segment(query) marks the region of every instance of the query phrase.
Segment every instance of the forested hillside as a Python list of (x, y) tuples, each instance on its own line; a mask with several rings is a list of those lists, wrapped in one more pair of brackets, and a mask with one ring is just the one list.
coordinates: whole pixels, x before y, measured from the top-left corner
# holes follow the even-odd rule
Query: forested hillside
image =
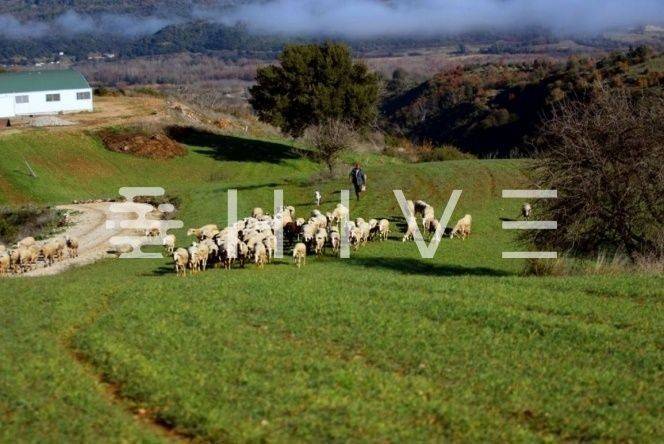
[(506, 64), (492, 64), (462, 67), (439, 73), (427, 82), (411, 87), (405, 74), (398, 71), (388, 85), (383, 107), (384, 126), (389, 132), (420, 141), (429, 141), (436, 144), (451, 143), (478, 154), (496, 153), (505, 155), (515, 148), (526, 148), (542, 120), (555, 105), (565, 100), (590, 100), (600, 87), (611, 88), (627, 87), (636, 94), (661, 94), (664, 83), (663, 55), (654, 57), (651, 50), (646, 47), (639, 47), (626, 53), (617, 52), (599, 60), (572, 58), (565, 64), (557, 64), (544, 60), (537, 60), (532, 63)]

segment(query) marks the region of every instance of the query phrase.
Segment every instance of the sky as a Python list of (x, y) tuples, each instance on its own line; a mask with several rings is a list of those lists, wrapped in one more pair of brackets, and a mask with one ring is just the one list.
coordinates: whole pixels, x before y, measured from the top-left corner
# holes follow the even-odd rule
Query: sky
[(193, 8), (184, 15), (141, 17), (106, 13), (93, 16), (78, 14), (72, 10), (50, 21), (20, 21), (10, 15), (0, 15), (0, 36), (22, 38), (38, 37), (55, 33), (101, 33), (125, 35), (129, 37), (151, 34), (168, 25), (198, 18), (225, 24), (243, 23), (253, 32), (312, 36), (319, 35), (366, 38), (382, 36), (426, 36), (482, 30), (515, 30), (533, 26), (545, 28), (557, 34), (570, 35), (593, 35), (612, 29), (622, 29), (647, 24), (664, 24), (664, 0), (268, 0), (253, 2), (231, 9), (221, 4), (216, 7)]

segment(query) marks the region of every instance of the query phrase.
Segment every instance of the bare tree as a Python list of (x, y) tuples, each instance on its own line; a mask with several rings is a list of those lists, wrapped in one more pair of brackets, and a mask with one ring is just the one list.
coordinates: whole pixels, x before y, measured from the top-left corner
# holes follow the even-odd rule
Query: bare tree
[(320, 161), (324, 162), (328, 168), (330, 175), (333, 171), (334, 163), (340, 154), (345, 150), (350, 148), (353, 142), (354, 135), (352, 127), (348, 124), (342, 121), (334, 119), (330, 119), (318, 125), (308, 128), (305, 134), (306, 141), (316, 150), (316, 158)]
[(531, 235), (536, 244), (579, 253), (595, 253), (605, 250), (621, 251), (633, 257), (637, 254), (662, 255), (664, 224), (664, 99), (660, 97), (635, 97), (625, 90), (606, 90), (600, 89), (591, 103), (565, 102), (555, 109), (543, 128), (537, 147), (540, 153), (536, 161), (535, 175), (541, 187), (558, 190), (559, 198), (538, 203), (543, 218), (558, 221), (558, 229), (541, 231)]

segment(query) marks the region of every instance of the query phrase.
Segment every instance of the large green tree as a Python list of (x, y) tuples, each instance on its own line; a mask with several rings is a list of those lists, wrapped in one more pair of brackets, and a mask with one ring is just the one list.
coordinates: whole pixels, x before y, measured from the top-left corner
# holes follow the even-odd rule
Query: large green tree
[(261, 120), (279, 127), (284, 131), (294, 136), (300, 136), (307, 127), (320, 124), (330, 120), (344, 121), (357, 128), (365, 127), (376, 119), (379, 86), (377, 75), (369, 71), (365, 64), (354, 62), (348, 46), (332, 43), (287, 46), (278, 58), (280, 65), (272, 65), (259, 69), (257, 76), (257, 84), (250, 89), (251, 96), (250, 102)]

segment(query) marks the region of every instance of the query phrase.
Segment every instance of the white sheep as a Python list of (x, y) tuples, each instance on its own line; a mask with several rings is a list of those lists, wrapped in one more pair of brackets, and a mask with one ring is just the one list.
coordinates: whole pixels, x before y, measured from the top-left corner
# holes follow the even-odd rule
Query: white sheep
[(167, 235), (163, 238), (162, 244), (169, 254), (171, 255), (173, 254), (175, 249), (176, 239), (175, 235), (171, 234)]
[(453, 229), (449, 237), (452, 238), (456, 235), (462, 238), (463, 240), (471, 234), (471, 229), (472, 219), (471, 215), (467, 214), (459, 220)]
[(253, 208), (251, 216), (254, 218), (260, 218), (264, 216), (264, 212), (262, 208), (258, 207), (254, 207), (256, 208)]
[(299, 269), (302, 265), (306, 265), (306, 261), (307, 249), (305, 243), (298, 243), (294, 246), (292, 255), (294, 262)]
[(390, 224), (388, 220), (386, 219), (381, 219), (378, 224), (378, 227), (381, 241), (382, 240), (387, 240), (388, 238), (390, 229), (389, 228)]
[(343, 220), (347, 220), (349, 215), (349, 210), (343, 205), (339, 203), (335, 208), (332, 213), (333, 218), (332, 219), (333, 223), (339, 223)]
[(186, 269), (189, 262), (189, 254), (187, 250), (183, 248), (179, 248), (173, 253), (173, 257), (175, 268), (176, 274), (179, 276), (186, 276)]
[(417, 228), (417, 223), (415, 217), (416, 216), (409, 216), (407, 219), (407, 229), (402, 239), (402, 242), (406, 242), (406, 241), (414, 239), (414, 235), (418, 227)]
[(331, 231), (329, 235), (330, 241), (332, 248), (333, 253), (337, 253), (340, 249), (341, 243), (341, 239), (340, 234), (337, 229), (337, 231)]
[(35, 245), (36, 241), (35, 241), (34, 237), (28, 237), (21, 239), (17, 244), (17, 248), (26, 248)]
[(254, 254), (254, 259), (256, 264), (259, 268), (263, 268), (267, 260), (267, 251), (264, 244), (260, 242), (255, 245)]
[(524, 203), (522, 207), (522, 216), (527, 219), (530, 218), (532, 210), (532, 208), (531, 204), (527, 203)]
[(315, 236), (315, 251), (316, 255), (320, 255), (324, 253), (325, 242), (326, 242), (328, 235), (327, 236), (327, 231), (323, 228), (319, 228), (316, 233)]
[(60, 254), (61, 245), (56, 242), (49, 242), (42, 246), (41, 250), (41, 254), (43, 258), (44, 262), (47, 267), (52, 265), (59, 256)]

